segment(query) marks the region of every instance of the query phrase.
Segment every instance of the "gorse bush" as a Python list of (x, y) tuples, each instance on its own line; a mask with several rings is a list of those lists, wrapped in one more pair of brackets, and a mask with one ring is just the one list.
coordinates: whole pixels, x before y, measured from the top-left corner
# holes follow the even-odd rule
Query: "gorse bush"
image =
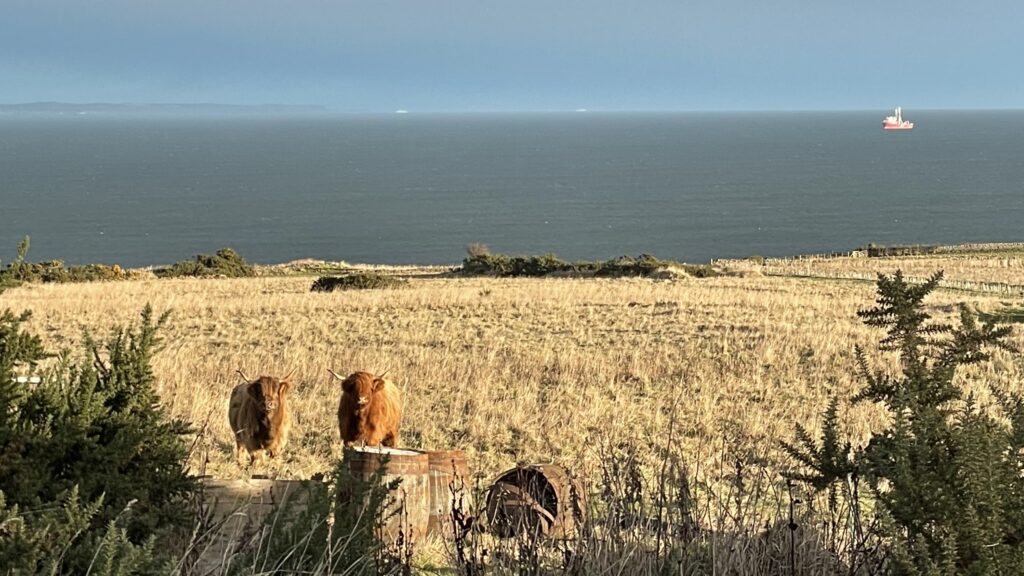
[(662, 270), (675, 268), (683, 271), (687, 274), (699, 278), (705, 278), (719, 275), (710, 265), (694, 265), (660, 259), (648, 254), (643, 254), (636, 258), (624, 256), (601, 263), (595, 270), (595, 275), (601, 277), (613, 277), (636, 276), (644, 277), (651, 276)]
[(8, 506), (0, 492), (0, 565), (6, 574), (39, 574), (86, 573), (96, 576), (138, 574), (168, 574), (172, 569), (171, 563), (159, 559), (155, 551), (155, 539), (148, 539), (142, 546), (133, 543), (117, 519), (109, 521), (104, 529), (98, 531), (99, 538), (92, 547), (92, 555), (85, 572), (68, 569), (66, 557), (83, 533), (87, 533), (103, 505), (103, 497), (90, 504), (81, 504), (76, 487), (61, 504), (23, 513), (17, 505)]
[(29, 238), (25, 237), (19, 245), (17, 258), (4, 270), (0, 274), (0, 291), (6, 287), (12, 287), (24, 282), (47, 283), (81, 282), (119, 280), (127, 279), (131, 276), (129, 272), (116, 265), (91, 264), (67, 267), (61, 260), (34, 263), (25, 261), (29, 246)]
[(591, 261), (568, 262), (551, 253), (539, 256), (511, 256), (480, 251), (471, 251), (469, 256), (463, 260), (460, 272), (465, 275), (481, 275), (503, 277), (541, 277), (553, 274), (574, 274), (603, 277), (651, 276), (664, 269), (673, 268), (681, 270), (695, 277), (704, 278), (718, 275), (712, 267), (704, 265), (692, 265), (659, 259), (646, 253), (637, 257), (624, 256), (603, 262)]
[(19, 286), (22, 282), (20, 274), (21, 267), (27, 254), (29, 246), (29, 239), (27, 236), (18, 244), (16, 256), (12, 263), (5, 268), (0, 270), (0, 293), (7, 289)]
[(159, 277), (249, 277), (256, 275), (254, 269), (234, 250), (230, 248), (222, 248), (213, 255), (199, 254), (192, 260), (186, 260), (180, 261), (168, 267), (154, 270), (155, 274)]
[(648, 276), (660, 269), (676, 263), (666, 262), (648, 254), (643, 254), (636, 258), (625, 256), (610, 260), (606, 262), (596, 271), (596, 275), (604, 277), (635, 276)]
[(924, 298), (937, 287), (942, 276), (940, 272), (921, 285), (908, 285), (899, 272), (892, 276), (879, 276), (877, 306), (858, 313), (867, 325), (887, 330), (880, 349), (899, 353), (901, 370), (895, 374), (871, 370), (865, 351), (856, 351), (865, 388), (852, 400), (873, 402), (884, 408), (892, 418), (888, 427), (872, 436), (866, 447), (857, 450), (840, 438), (836, 401), (826, 414), (821, 444), (813, 441), (807, 430), (797, 426), (797, 442), (784, 445), (787, 451), (810, 470), (795, 476), (831, 493), (833, 502), (844, 496), (855, 516), (861, 516), (856, 487), (865, 480), (877, 514), (871, 530), (885, 544), (886, 572), (897, 575), (1016, 574), (1024, 564), (1024, 402), (1019, 394), (994, 389), (995, 405), (982, 405), (975, 397), (965, 394), (956, 377), (963, 367), (989, 360), (991, 348), (1013, 349), (1006, 341), (1011, 328), (980, 325), (966, 308), (962, 309), (958, 326), (934, 322), (923, 306)]
[(547, 254), (539, 256), (511, 256), (484, 252), (469, 256), (463, 260), (461, 272), (466, 275), (486, 275), (504, 277), (543, 276), (554, 272), (581, 271), (587, 270), (586, 265), (576, 265), (563, 260), (553, 254)]
[(382, 289), (390, 289), (408, 286), (407, 280), (377, 273), (358, 273), (339, 276), (323, 276), (314, 281), (310, 291), (317, 292), (331, 292), (337, 290)]
[(19, 275), (20, 280), (26, 282), (53, 283), (102, 281), (123, 280), (129, 278), (131, 274), (117, 265), (90, 264), (79, 266), (66, 267), (62, 261), (55, 260), (50, 262), (28, 263), (23, 263), (20, 268)]
[[(0, 558), (15, 558), (26, 574), (41, 571), (70, 574), (147, 572), (173, 551), (168, 543), (193, 521), (182, 500), (194, 490), (194, 482), (183, 469), (187, 450), (182, 436), (190, 430), (184, 422), (168, 418), (157, 399), (150, 362), (160, 343), (156, 333), (167, 317), (155, 318), (147, 306), (138, 326), (115, 330), (102, 344), (87, 335), (82, 356), (60, 355), (57, 365), (42, 373), (41, 383), (29, 385), (15, 380), (18, 373), (31, 373), (47, 357), (39, 339), (20, 328), (29, 316), (3, 312), (0, 323), (0, 513), (15, 530), (0, 530)], [(153, 547), (154, 538), (162, 541), (159, 550)]]

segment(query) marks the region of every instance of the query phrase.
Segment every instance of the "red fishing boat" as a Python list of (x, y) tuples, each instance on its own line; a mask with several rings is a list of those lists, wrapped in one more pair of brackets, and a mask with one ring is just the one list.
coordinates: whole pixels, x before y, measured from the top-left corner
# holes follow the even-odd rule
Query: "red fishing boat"
[(901, 111), (901, 107), (896, 107), (894, 115), (887, 116), (883, 121), (883, 128), (886, 130), (909, 130), (913, 128), (914, 124), (911, 122), (902, 119)]

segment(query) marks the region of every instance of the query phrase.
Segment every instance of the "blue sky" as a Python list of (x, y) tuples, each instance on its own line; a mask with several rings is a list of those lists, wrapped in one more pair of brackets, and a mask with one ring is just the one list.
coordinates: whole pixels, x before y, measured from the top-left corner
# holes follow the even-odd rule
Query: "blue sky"
[(82, 102), (210, 102), (236, 104), (315, 104), (350, 112), (573, 110), (757, 110), (932, 108), (1024, 108), (1024, 1), (733, 0), (647, 1), (335, 0), (0, 0), (0, 103), (43, 101)]

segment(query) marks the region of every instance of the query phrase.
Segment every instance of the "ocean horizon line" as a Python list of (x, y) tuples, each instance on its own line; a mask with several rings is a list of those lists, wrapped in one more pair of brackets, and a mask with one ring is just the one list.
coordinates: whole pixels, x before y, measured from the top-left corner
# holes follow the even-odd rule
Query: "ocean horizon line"
[(915, 113), (947, 112), (956, 113), (989, 112), (1024, 112), (1024, 107), (919, 107), (897, 103), (874, 107), (811, 108), (792, 107), (739, 108), (605, 108), (597, 106), (558, 107), (526, 109), (504, 108), (482, 109), (446, 109), (432, 108), (418, 109), (414, 106), (400, 104), (388, 109), (346, 109), (326, 104), (188, 102), (120, 102), (92, 101), (84, 102), (41, 100), (36, 101), (0, 102), (0, 113), (90, 112), (165, 112), (169, 113), (208, 112), (240, 113), (253, 112), (269, 112), (277, 114), (376, 116), (409, 115), (537, 115), (556, 114), (585, 115), (630, 114), (642, 115), (653, 114), (788, 114), (811, 113), (874, 113), (891, 110), (897, 105)]

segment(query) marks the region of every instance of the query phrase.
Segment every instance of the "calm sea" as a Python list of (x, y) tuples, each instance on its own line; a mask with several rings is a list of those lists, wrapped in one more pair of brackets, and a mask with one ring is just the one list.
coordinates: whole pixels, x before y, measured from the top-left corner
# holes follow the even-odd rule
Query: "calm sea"
[(467, 243), (481, 242), (500, 252), (530, 254), (553, 252), (570, 259), (599, 259), (644, 253), (695, 262), (713, 258), (845, 250), (867, 243), (947, 243), (1024, 240), (1024, 112), (905, 112), (916, 125), (912, 132), (885, 132), (880, 128), (883, 111), (841, 113), (424, 115), (160, 118), (125, 115), (0, 115), (0, 258), (9, 261), (21, 236), (32, 235), (31, 260), (119, 263), (130, 266), (166, 263), (231, 245), (251, 261), (269, 263), (305, 257), (379, 263), (452, 263), (461, 260)]

